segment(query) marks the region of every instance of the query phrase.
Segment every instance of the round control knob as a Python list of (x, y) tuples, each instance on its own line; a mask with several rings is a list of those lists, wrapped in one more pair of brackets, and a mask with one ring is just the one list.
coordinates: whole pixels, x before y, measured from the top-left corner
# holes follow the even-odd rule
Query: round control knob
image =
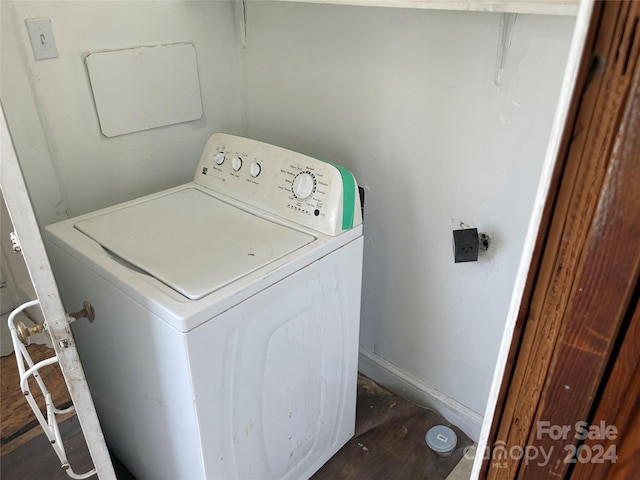
[(231, 164), (232, 168), (234, 171), (238, 171), (241, 169), (242, 165), (242, 158), (239, 156), (234, 156), (232, 159)]
[(311, 196), (315, 192), (316, 184), (316, 180), (313, 174), (309, 172), (300, 172), (295, 178), (293, 182), (292, 190), (295, 197), (299, 199), (303, 200)]
[(224, 163), (225, 159), (226, 156), (224, 152), (219, 152), (214, 156), (214, 160), (217, 165), (221, 165)]
[(261, 165), (257, 162), (252, 162), (250, 166), (250, 172), (251, 176), (255, 178), (259, 176), (261, 172)]

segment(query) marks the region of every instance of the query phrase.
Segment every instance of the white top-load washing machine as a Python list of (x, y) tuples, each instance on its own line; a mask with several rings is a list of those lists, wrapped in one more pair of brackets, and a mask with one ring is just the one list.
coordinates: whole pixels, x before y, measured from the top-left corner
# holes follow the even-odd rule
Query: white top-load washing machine
[(191, 183), (46, 227), (45, 237), (50, 259), (65, 305), (74, 306), (87, 299), (95, 306), (96, 320), (75, 322), (73, 332), (108, 446), (139, 480), (178, 479), (308, 479), (354, 434), (363, 241), (360, 202), (354, 177), (346, 169), (277, 147), (234, 136), (215, 133), (207, 143)]

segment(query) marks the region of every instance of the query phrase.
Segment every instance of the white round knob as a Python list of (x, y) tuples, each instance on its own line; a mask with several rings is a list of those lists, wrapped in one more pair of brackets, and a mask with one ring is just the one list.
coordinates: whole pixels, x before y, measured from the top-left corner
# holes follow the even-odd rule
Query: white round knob
[(242, 158), (239, 156), (234, 156), (232, 159), (231, 164), (232, 168), (234, 171), (238, 171), (241, 169), (242, 165)]
[(214, 156), (214, 160), (217, 165), (221, 165), (223, 164), (225, 160), (225, 156), (226, 156), (224, 152), (219, 152)]
[(255, 178), (259, 176), (261, 172), (261, 165), (257, 162), (252, 162), (250, 166), (250, 172), (251, 176)]
[(296, 176), (293, 182), (292, 190), (296, 198), (304, 200), (310, 196), (315, 192), (316, 182), (315, 177), (309, 172), (302, 172)]

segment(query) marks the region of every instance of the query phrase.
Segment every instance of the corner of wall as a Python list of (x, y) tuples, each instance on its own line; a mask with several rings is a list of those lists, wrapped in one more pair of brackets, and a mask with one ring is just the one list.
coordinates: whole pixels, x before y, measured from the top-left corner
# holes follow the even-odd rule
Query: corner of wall
[(433, 409), (439, 413), (448, 421), (459, 428), (475, 442), (478, 441), (483, 421), (483, 416), (461, 404), (447, 395), (427, 385), (418, 379), (403, 371), (397, 366), (373, 352), (368, 351), (361, 347), (360, 349), (358, 370), (362, 373), (395, 393), (399, 394), (422, 406)]

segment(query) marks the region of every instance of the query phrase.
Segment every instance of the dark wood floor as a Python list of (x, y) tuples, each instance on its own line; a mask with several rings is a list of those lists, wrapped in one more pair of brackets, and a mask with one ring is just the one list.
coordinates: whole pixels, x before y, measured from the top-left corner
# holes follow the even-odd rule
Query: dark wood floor
[[(311, 478), (315, 480), (362, 480), (377, 479), (426, 480), (444, 480), (463, 457), (465, 447), (471, 446), (473, 442), (458, 428), (451, 425), (436, 412), (422, 408), (407, 400), (392, 394), (365, 377), (361, 375), (358, 382), (358, 392), (355, 436)], [(458, 438), (457, 448), (450, 457), (437, 456), (425, 443), (425, 435), (430, 427), (441, 424), (452, 427)]]
[[(338, 479), (353, 480), (368, 479), (444, 480), (462, 457), (464, 448), (472, 444), (471, 440), (458, 429), (452, 426), (458, 436), (458, 446), (454, 454), (448, 457), (439, 457), (426, 446), (424, 439), (426, 431), (432, 426), (438, 424), (450, 425), (436, 413), (420, 407), (381, 388), (366, 378), (360, 377), (358, 387), (356, 434), (324, 467), (313, 476), (313, 480), (333, 480)], [(0, 477), (4, 480), (61, 480), (69, 478), (60, 468), (58, 460), (43, 434), (6, 454), (0, 459)], [(73, 417), (62, 424), (61, 429), (70, 462), (76, 473), (83, 473), (93, 467), (77, 419)], [(115, 458), (114, 467), (119, 480), (135, 480)]]

